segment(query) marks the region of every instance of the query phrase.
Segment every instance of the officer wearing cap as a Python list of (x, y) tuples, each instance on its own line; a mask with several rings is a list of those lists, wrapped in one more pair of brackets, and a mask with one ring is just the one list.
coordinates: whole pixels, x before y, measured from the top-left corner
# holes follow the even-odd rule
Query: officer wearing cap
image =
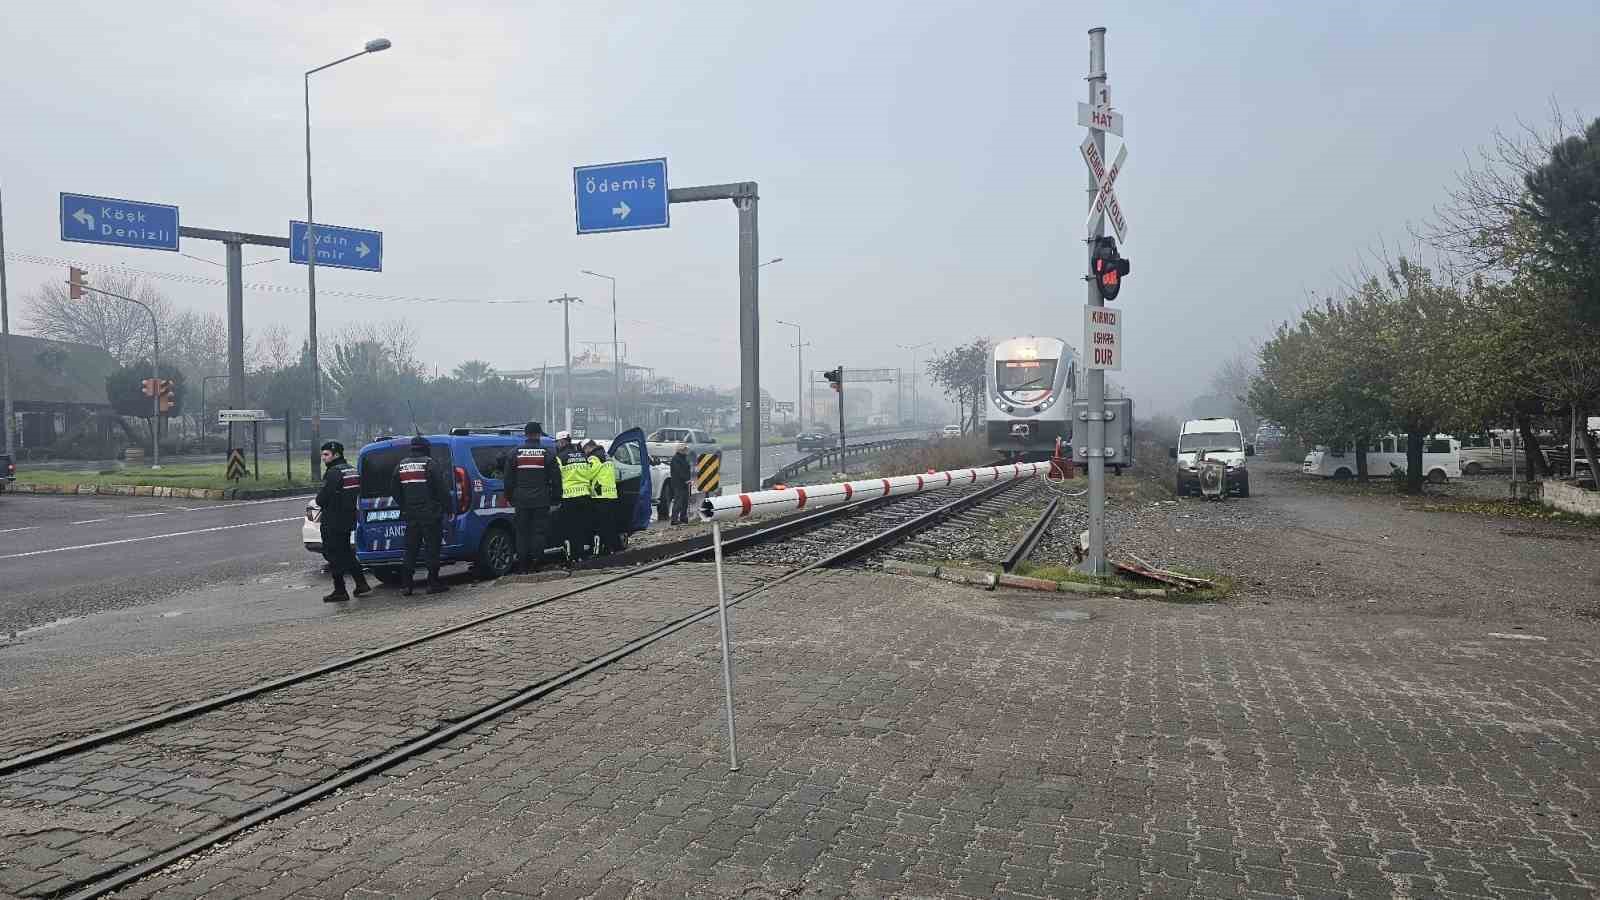
[(531, 573), (539, 568), (548, 542), (550, 506), (562, 496), (562, 468), (555, 452), (545, 446), (541, 422), (529, 422), (524, 427), (525, 443), (506, 459), (504, 479), (505, 494), (514, 509), (514, 521), (517, 545), (517, 571)]
[(420, 434), (411, 439), (410, 454), (397, 465), (391, 480), (391, 494), (400, 510), (400, 517), (406, 524), (406, 543), (402, 574), (405, 596), (413, 595), (414, 572), (420, 550), (424, 557), (428, 571), (428, 594), (441, 593), (449, 589), (439, 579), (439, 573), (443, 517), (449, 505), (449, 487), (442, 472), (431, 456), (429, 441)]
[(587, 557), (593, 530), (590, 525), (591, 513), (591, 475), (585, 454), (572, 442), (570, 432), (561, 430), (556, 436), (557, 442), (556, 453), (560, 466), (562, 491), (561, 514), (561, 531), (569, 565)]
[(327, 561), (334, 584), (334, 590), (322, 598), (324, 602), (342, 602), (350, 599), (345, 586), (345, 575), (353, 576), (355, 597), (362, 596), (372, 591), (354, 551), (351, 538), (356, 522), (356, 512), (360, 483), (356, 469), (345, 460), (343, 444), (330, 440), (321, 445), (320, 452), (326, 475), (316, 497), (320, 513), (319, 525), (322, 554)]

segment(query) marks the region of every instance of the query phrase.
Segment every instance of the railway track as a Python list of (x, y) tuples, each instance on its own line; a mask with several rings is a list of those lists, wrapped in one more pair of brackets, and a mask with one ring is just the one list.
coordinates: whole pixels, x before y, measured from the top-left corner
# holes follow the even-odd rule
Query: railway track
[[(715, 615), (716, 605), (666, 597), (649, 623), (625, 625), (637, 633), (596, 634), (579, 610), (559, 604), (672, 565), (709, 559), (710, 548), (692, 550), (546, 597), (340, 660), (0, 761), (0, 799), (14, 810), (42, 785), (76, 785), (105, 791), (106, 807), (131, 798), (143, 812), (112, 833), (137, 832), (142, 840), (106, 859), (82, 859), (81, 876), (42, 892), (48, 896), (95, 897), (117, 890), (264, 822), (321, 799), (588, 677), (613, 663)], [(824, 567), (844, 565), (979, 506), (1004, 502), (1002, 495), (1023, 482), (1010, 481), (979, 488), (870, 500), (784, 521), (725, 541), (724, 552), (732, 564), (756, 563), (731, 580), (733, 605)], [(465, 641), (475, 650), (491, 648), (475, 673), (438, 667)], [(546, 631), (558, 618), (574, 633), (570, 644)], [(531, 631), (547, 646), (524, 647)], [(229, 799), (206, 801), (210, 792)]]

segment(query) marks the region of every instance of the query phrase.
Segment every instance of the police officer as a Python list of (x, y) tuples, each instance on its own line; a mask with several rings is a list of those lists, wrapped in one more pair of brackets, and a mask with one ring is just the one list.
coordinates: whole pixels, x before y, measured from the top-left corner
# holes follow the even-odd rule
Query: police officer
[(680, 442), (675, 448), (675, 452), (670, 461), (668, 485), (671, 493), (670, 511), (671, 517), (670, 524), (688, 524), (688, 508), (692, 467), (688, 455), (688, 444)]
[(428, 594), (441, 593), (449, 589), (439, 579), (443, 516), (449, 505), (449, 487), (442, 472), (430, 455), (430, 443), (420, 434), (411, 439), (411, 453), (398, 464), (391, 480), (391, 493), (400, 509), (401, 518), (406, 524), (406, 546), (402, 571), (405, 596), (413, 595), (414, 572), (420, 550), (424, 556), (428, 571)]
[(602, 556), (620, 551), (620, 533), (618, 479), (616, 464), (596, 442), (591, 440), (586, 445), (591, 469), (593, 529), (598, 533)]
[(548, 540), (551, 503), (562, 498), (561, 466), (554, 452), (543, 445), (542, 423), (530, 422), (524, 427), (525, 441), (507, 460), (504, 477), (505, 493), (515, 511), (514, 517), (517, 545), (516, 571), (532, 573), (540, 567)]
[(334, 582), (334, 591), (322, 598), (324, 602), (342, 602), (351, 599), (346, 590), (344, 578), (347, 574), (353, 577), (355, 597), (363, 596), (371, 591), (351, 543), (351, 534), (355, 528), (359, 480), (356, 470), (344, 458), (344, 447), (339, 441), (327, 441), (321, 447), (321, 458), (325, 468), (325, 476), (316, 498), (320, 511), (320, 534), (323, 554)]
[(556, 455), (559, 462), (562, 488), (561, 519), (561, 531), (569, 565), (586, 557), (589, 552), (591, 495), (590, 469), (583, 451), (572, 442), (570, 432), (561, 430), (557, 435)]

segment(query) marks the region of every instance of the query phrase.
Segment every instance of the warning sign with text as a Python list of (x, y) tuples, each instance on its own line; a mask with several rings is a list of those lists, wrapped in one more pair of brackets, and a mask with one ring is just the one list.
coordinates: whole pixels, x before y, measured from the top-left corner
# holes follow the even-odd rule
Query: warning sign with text
[(1112, 308), (1085, 305), (1084, 355), (1086, 368), (1114, 371), (1121, 371), (1120, 334), (1120, 318), (1123, 310)]

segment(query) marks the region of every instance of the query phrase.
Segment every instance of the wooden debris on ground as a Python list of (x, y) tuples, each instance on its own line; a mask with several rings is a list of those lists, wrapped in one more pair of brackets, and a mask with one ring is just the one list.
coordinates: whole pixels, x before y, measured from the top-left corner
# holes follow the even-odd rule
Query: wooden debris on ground
[(1129, 552), (1127, 560), (1109, 559), (1112, 565), (1122, 573), (1167, 584), (1184, 591), (1216, 587), (1216, 583), (1209, 579), (1189, 575), (1158, 567)]

